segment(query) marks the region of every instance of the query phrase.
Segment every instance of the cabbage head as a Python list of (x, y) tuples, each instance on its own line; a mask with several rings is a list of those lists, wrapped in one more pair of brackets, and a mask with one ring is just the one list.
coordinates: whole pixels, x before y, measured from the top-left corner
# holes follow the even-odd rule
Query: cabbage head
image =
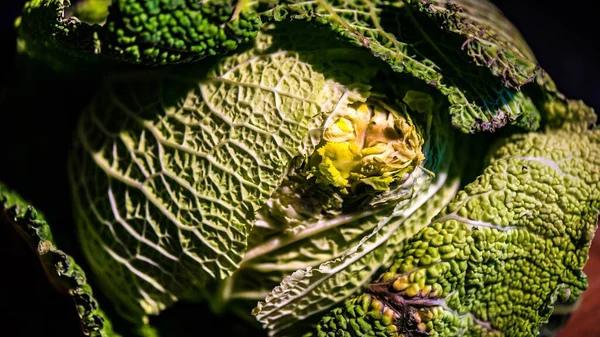
[[(20, 56), (40, 63), (49, 72), (89, 86), (84, 106), (77, 111), (67, 167), (75, 248), (82, 257), (81, 266), (57, 244), (44, 217), (8, 188), (0, 187), (3, 222), (12, 225), (38, 255), (49, 279), (74, 302), (84, 336), (180, 336), (175, 327), (185, 318), (168, 313), (178, 310), (242, 325), (262, 336), (537, 336), (551, 333), (550, 324), (573, 309), (588, 285), (583, 270), (600, 212), (600, 134), (593, 109), (560, 93), (516, 29), (491, 3), (479, 0), (311, 0), (307, 1), (87, 0), (71, 5), (67, 0), (29, 0), (17, 22)], [(192, 336), (221, 329), (196, 325)], [(172, 328), (154, 322), (167, 314)]]

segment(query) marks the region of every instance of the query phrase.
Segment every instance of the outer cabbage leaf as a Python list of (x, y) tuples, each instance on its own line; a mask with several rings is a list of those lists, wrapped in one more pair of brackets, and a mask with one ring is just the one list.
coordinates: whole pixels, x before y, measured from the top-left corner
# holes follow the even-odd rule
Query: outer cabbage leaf
[(494, 75), (501, 78), (505, 86), (518, 88), (533, 81), (540, 69), (536, 62), (535, 57), (519, 32), (491, 2), (476, 0), (427, 1), (421, 0), (406, 0), (413, 8), (428, 15), (444, 30), (464, 37), (464, 41), (461, 47), (472, 59), (475, 64), (489, 68)]
[(260, 26), (258, 17), (245, 1), (212, 0), (203, 2), (191, 0), (174, 1), (154, 0), (86, 0), (72, 8), (69, 0), (30, 0), (25, 4), (22, 15), (17, 21), (20, 36), (26, 46), (27, 51), (49, 61), (56, 68), (67, 70), (74, 67), (74, 60), (81, 61), (80, 66), (101, 61), (114, 60), (137, 64), (158, 65), (197, 61), (207, 56), (222, 54), (236, 49), (239, 44), (247, 42), (254, 38)]
[[(223, 0), (202, 2), (192, 1), (160, 1), (118, 0), (110, 6), (105, 23), (101, 26), (88, 24), (62, 14), (68, 3), (61, 0), (33, 0), (26, 5), (20, 24), (21, 37), (39, 57), (53, 59), (67, 68), (72, 67), (71, 57), (57, 56), (43, 51), (48, 48), (67, 55), (90, 60), (90, 56), (99, 55), (136, 64), (168, 64), (197, 61), (207, 56), (221, 54), (237, 49), (240, 44), (250, 41), (264, 24), (272, 21), (291, 20), (307, 21), (332, 31), (338, 38), (369, 50), (376, 56), (388, 62), (394, 71), (408, 74), (435, 87), (446, 96), (451, 104), (450, 112), (454, 126), (465, 132), (492, 131), (510, 123), (533, 130), (539, 126), (540, 118), (537, 108), (524, 92), (510, 88), (531, 81), (535, 64), (521, 53), (523, 42), (518, 39), (496, 38), (501, 30), (511, 26), (501, 15), (496, 15), (497, 22), (494, 26), (484, 22), (468, 23), (459, 15), (444, 21), (442, 27), (450, 27), (450, 34), (420, 10), (416, 10), (403, 1), (389, 2), (376, 1), (335, 3), (322, 0), (308, 1), (284, 1), (248, 3), (243, 1), (229, 2)], [(461, 51), (465, 34), (471, 35), (475, 32), (484, 36), (467, 45), (467, 54)], [(472, 63), (473, 58), (479, 65), (485, 61), (487, 66), (477, 66)], [(475, 8), (475, 4), (469, 3), (469, 8)]]
[(466, 186), (446, 208), (426, 227), (410, 239), (397, 254), (395, 263), (361, 294), (333, 310), (322, 319), (315, 334), (319, 336), (354, 336), (363, 335), (400, 336), (404, 335), (425, 336), (536, 336), (551, 315), (555, 301), (575, 302), (587, 287), (587, 280), (582, 271), (588, 257), (588, 250), (597, 227), (600, 207), (600, 130), (596, 129), (578, 134), (563, 130), (515, 135), (503, 141), (491, 153), (489, 166), (475, 181)]
[[(594, 109), (588, 106), (581, 100), (577, 100), (569, 99), (554, 89), (543, 93), (544, 101), (543, 99), (544, 124), (546, 129), (563, 129), (578, 133), (583, 132), (595, 126), (597, 122), (597, 116)], [(549, 78), (545, 78), (544, 82), (552, 88), (554, 88), (554, 83)]]
[(203, 67), (193, 66), (152, 73), (119, 75), (109, 80), (81, 118), (70, 168), (79, 234), (83, 249), (104, 290), (117, 305), (119, 312), (133, 320), (158, 313), (180, 298), (196, 299), (208, 280), (226, 278), (238, 269), (247, 247), (247, 238), (253, 227), (256, 213), (280, 184), (291, 160), (298, 156), (310, 154), (320, 138), (319, 133), (329, 114), (357, 100), (365, 101), (369, 94), (369, 79), (377, 69), (369, 54), (340, 43), (336, 44), (321, 39), (319, 31), (301, 32), (313, 37), (298, 41), (285, 27), (261, 33), (253, 49), (221, 59), (212, 66)]
[(51, 229), (41, 213), (21, 199), (17, 194), (9, 190), (0, 183), (0, 225), (11, 225), (31, 249), (39, 260), (48, 279), (52, 285), (59, 293), (72, 299), (74, 308), (80, 321), (80, 328), (83, 335), (95, 337), (117, 337), (120, 336), (113, 331), (111, 323), (100, 308), (86, 279), (85, 273), (77, 264), (71, 256), (57, 248), (52, 236)]
[(538, 127), (540, 118), (537, 108), (524, 92), (507, 88), (487, 68), (474, 66), (469, 55), (461, 53), (462, 36), (448, 34), (428, 18), (423, 18), (419, 12), (400, 1), (390, 3), (379, 1), (351, 2), (336, 3), (321, 0), (280, 2), (272, 9), (264, 11), (260, 9), (262, 21), (292, 19), (312, 22), (317, 25), (326, 27), (341, 39), (368, 49), (376, 56), (387, 62), (394, 71), (406, 73), (435, 87), (448, 98), (451, 105), (449, 109), (454, 126), (464, 132), (492, 131), (505, 125), (515, 123), (523, 127), (534, 130)]
[(535, 57), (520, 33), (510, 21), (491, 3), (487, 1), (469, 0), (434, 1), (414, 0), (404, 0), (418, 11), (424, 13), (432, 19), (438, 27), (452, 34), (456, 34), (463, 37), (464, 41), (461, 47), (476, 65), (486, 67), (496, 76), (501, 78), (505, 86), (518, 89), (522, 87), (526, 94), (530, 95), (543, 116), (543, 125), (555, 128), (559, 126), (567, 127), (575, 131), (585, 130), (596, 122), (597, 117), (593, 110), (585, 105), (582, 101), (569, 99), (559, 92), (554, 82), (546, 72), (536, 63)]

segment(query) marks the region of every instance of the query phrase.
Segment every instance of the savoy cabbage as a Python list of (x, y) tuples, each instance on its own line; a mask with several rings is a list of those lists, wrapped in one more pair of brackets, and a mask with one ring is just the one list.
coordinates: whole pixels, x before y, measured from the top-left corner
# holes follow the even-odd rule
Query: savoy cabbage
[(76, 239), (85, 259), (81, 267), (53, 240), (52, 224), (11, 190), (0, 185), (0, 216), (34, 249), (54, 287), (74, 301), (84, 336), (174, 335), (153, 326), (152, 320), (182, 302), (208, 306), (214, 315), (231, 315), (231, 320), (246, 321), (272, 336), (537, 336), (556, 307), (575, 304), (588, 285), (583, 270), (600, 210), (600, 135), (594, 110), (561, 94), (514, 27), (492, 4), (480, 0), (302, 1), (85, 0), (71, 6), (68, 0), (29, 0), (17, 22), (20, 53), (58, 76), (93, 79), (85, 106), (78, 113), (67, 167)]

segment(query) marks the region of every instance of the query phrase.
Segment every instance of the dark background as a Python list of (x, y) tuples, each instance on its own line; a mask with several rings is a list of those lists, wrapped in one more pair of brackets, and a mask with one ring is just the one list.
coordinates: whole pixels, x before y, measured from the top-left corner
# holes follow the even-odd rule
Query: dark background
[[(32, 119), (19, 113), (19, 106), (14, 104), (0, 105), (0, 181), (9, 182), (28, 200), (42, 210), (55, 228), (69, 228), (71, 212), (60, 207), (70, 198), (65, 170), (66, 153), (57, 153), (51, 149), (69, 147), (73, 120), (61, 107), (81, 101), (77, 88), (56, 87), (42, 81), (32, 85), (28, 96), (21, 97), (22, 103), (39, 110), (39, 118)], [(600, 111), (600, 33), (598, 12), (591, 1), (578, 1), (562, 2), (558, 5), (549, 5), (549, 1), (498, 0), (493, 1), (520, 30), (545, 70), (553, 77), (560, 91), (572, 98), (578, 98)], [(72, 304), (58, 295), (44, 281), (43, 274), (34, 257), (7, 226), (0, 226), (0, 335), (9, 337), (26, 336), (72, 336), (65, 329), (64, 313)], [(7, 80), (13, 69), (14, 38), (13, 22), (25, 0), (0, 0), (0, 104), (14, 84)], [(600, 328), (588, 328), (600, 320), (600, 305), (591, 300), (585, 300), (579, 312), (571, 320), (560, 337), (581, 336), (600, 336)], [(222, 335), (249, 336), (254, 334), (251, 329), (231, 324), (231, 318), (209, 319), (204, 312), (188, 311), (191, 321), (196, 323), (194, 329), (200, 335), (209, 328), (217, 327)], [(591, 280), (587, 298), (600, 297), (600, 271), (600, 254), (595, 250), (586, 269)], [(35, 155), (13, 149), (13, 144), (27, 142), (31, 148), (37, 149)], [(73, 242), (60, 240), (60, 230), (56, 231), (61, 248), (70, 253), (77, 250)], [(57, 98), (51, 106), (43, 99), (44, 95)], [(72, 326), (71, 332), (75, 335), (77, 328)], [(176, 332), (167, 336), (180, 337)]]

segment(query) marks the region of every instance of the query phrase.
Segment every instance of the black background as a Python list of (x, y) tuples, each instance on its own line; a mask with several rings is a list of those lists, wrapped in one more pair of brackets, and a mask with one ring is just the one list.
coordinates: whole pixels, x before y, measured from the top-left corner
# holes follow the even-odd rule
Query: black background
[[(560, 91), (572, 98), (579, 98), (600, 112), (600, 53), (598, 49), (600, 38), (599, 17), (593, 17), (598, 13), (592, 1), (578, 1), (562, 2), (558, 5), (549, 5), (549, 1), (498, 0), (493, 1), (520, 30), (532, 49), (542, 67), (553, 77)], [(60, 208), (69, 197), (64, 164), (67, 154), (57, 154), (49, 150), (58, 147), (67, 148), (70, 141), (72, 125), (62, 123), (60, 106), (76, 99), (63, 92), (63, 99), (52, 106), (39, 101), (41, 91), (60, 92), (60, 88), (44, 87), (43, 83), (32, 88), (31, 94), (24, 103), (39, 106), (39, 118), (34, 120), (21, 116), (17, 108), (0, 110), (0, 181), (8, 182), (26, 198), (43, 210), (53, 225), (69, 222), (70, 212)], [(32, 255), (6, 226), (0, 226), (0, 335), (9, 337), (26, 336), (72, 336), (65, 329), (64, 311), (70, 309), (70, 303), (53, 292), (49, 285), (43, 282), (44, 278)], [(24, 1), (0, 0), (0, 101), (11, 84), (6, 80), (12, 71), (15, 35), (12, 25)], [(202, 312), (187, 313), (196, 326), (189, 331), (202, 335), (210, 328), (217, 328), (222, 335), (251, 336), (253, 330), (231, 323), (232, 317), (213, 319)], [(25, 152), (18, 152), (11, 150), (17, 142), (21, 144), (26, 141), (30, 148), (45, 149), (50, 151), (39, 151), (33, 156)], [(73, 242), (65, 242), (60, 247), (70, 252)], [(183, 336), (173, 332), (169, 337)], [(72, 326), (71, 332), (75, 335), (76, 327)]]

